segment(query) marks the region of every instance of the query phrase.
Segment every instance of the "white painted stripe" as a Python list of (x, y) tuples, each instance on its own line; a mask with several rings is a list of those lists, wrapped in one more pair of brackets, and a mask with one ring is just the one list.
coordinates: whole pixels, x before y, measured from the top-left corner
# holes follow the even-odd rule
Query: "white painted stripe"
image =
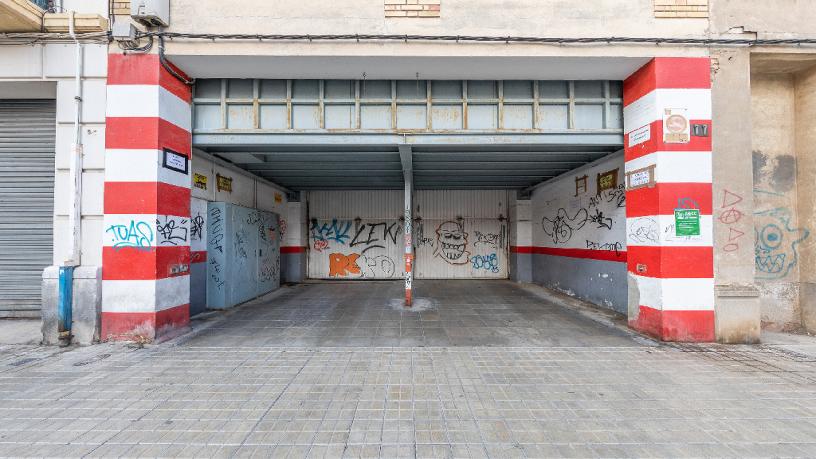
[(191, 188), (191, 175), (189, 165), (187, 174), (163, 167), (163, 151), (152, 149), (107, 149), (105, 160), (105, 182), (159, 182), (186, 188)]
[(191, 120), (192, 116), (190, 104), (162, 87), (157, 85), (108, 85), (107, 89), (106, 116), (111, 117), (159, 117), (187, 131), (191, 131)]
[(691, 279), (681, 278), (668, 279), (644, 277), (629, 273), (630, 277), (637, 284), (639, 296), (638, 304), (660, 310), (684, 311), (689, 310), (714, 310), (714, 279)]
[(712, 116), (711, 99), (711, 89), (656, 89), (630, 104), (624, 108), (624, 129), (626, 134), (658, 120), (662, 121), (664, 109), (687, 109), (687, 115), (690, 120), (710, 120)]
[(655, 182), (660, 183), (712, 183), (712, 153), (708, 151), (701, 152), (687, 151), (659, 151), (625, 162), (625, 172), (629, 172), (650, 166), (655, 164)]
[(103, 280), (102, 289), (102, 312), (155, 312), (190, 303), (190, 279), (188, 274), (174, 277), (155, 280)]
[(660, 246), (683, 247), (706, 247), (713, 246), (713, 217), (709, 215), (700, 215), (700, 236), (676, 236), (674, 215), (659, 215), (632, 218), (628, 218), (626, 222), (627, 246), (646, 246), (653, 247)]
[(103, 246), (120, 248), (133, 247), (148, 250), (154, 247), (163, 246), (173, 246), (184, 247), (190, 245), (190, 218), (186, 216), (181, 216), (146, 214), (104, 214)]

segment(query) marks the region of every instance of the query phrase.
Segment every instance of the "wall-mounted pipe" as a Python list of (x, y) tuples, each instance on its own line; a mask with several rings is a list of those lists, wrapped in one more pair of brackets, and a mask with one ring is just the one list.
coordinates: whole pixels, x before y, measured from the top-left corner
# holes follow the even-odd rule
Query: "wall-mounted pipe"
[(69, 213), (68, 218), (70, 255), (64, 262), (59, 271), (59, 301), (58, 305), (59, 329), (59, 337), (63, 344), (71, 343), (72, 294), (73, 274), (75, 266), (79, 266), (81, 262), (81, 226), (82, 160), (83, 150), (81, 134), (81, 120), (83, 96), (82, 78), (83, 70), (83, 48), (77, 37), (75, 30), (75, 11), (70, 11), (69, 16), (69, 35), (74, 41), (76, 47), (75, 56), (75, 110), (73, 139), (69, 161)]

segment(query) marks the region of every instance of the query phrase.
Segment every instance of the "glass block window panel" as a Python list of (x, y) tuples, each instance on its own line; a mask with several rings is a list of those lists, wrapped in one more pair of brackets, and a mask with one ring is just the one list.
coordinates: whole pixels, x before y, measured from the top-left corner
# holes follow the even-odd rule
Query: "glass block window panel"
[(427, 97), (427, 82), (425, 81), (399, 80), (401, 81), (397, 81), (397, 98), (403, 100), (425, 100)]
[(540, 104), (538, 110), (538, 129), (555, 130), (563, 130), (569, 128), (569, 110), (568, 105), (554, 105)]
[(361, 113), (361, 129), (389, 129), (392, 127), (391, 118), (391, 105), (363, 105), (360, 107)]
[(227, 112), (227, 128), (234, 129), (250, 129), (254, 128), (254, 124), (253, 105), (249, 104), (229, 104)]
[(463, 97), (462, 86), (462, 82), (457, 80), (442, 80), (438, 81), (433, 81), (431, 87), (432, 99), (454, 99), (461, 100)]
[(365, 80), (360, 82), (361, 99), (392, 99), (391, 88), (391, 82), (388, 80), (373, 80), (369, 81)]
[(432, 126), (434, 130), (459, 130), (463, 129), (463, 109), (462, 105), (434, 105), (432, 111)]
[(289, 127), (288, 113), (287, 106), (282, 104), (275, 105), (261, 105), (259, 110), (260, 126), (261, 129), (288, 129)]
[(574, 81), (574, 94), (576, 99), (585, 98), (603, 98), (604, 94), (603, 81)]
[(195, 104), (195, 129), (221, 129), (221, 106), (216, 104), (209, 105)]
[(505, 100), (532, 99), (533, 97), (533, 85), (532, 81), (522, 81), (508, 80), (504, 82), (503, 95)]
[(325, 105), (325, 129), (350, 129), (355, 126), (356, 122), (354, 105)]
[(506, 129), (529, 129), (533, 128), (533, 105), (504, 105), (504, 112), (503, 127)]
[(623, 129), (623, 112), (621, 104), (610, 104), (609, 111), (609, 116), (607, 122), (607, 128), (612, 129)]
[(493, 81), (474, 80), (468, 81), (467, 90), (467, 96), (469, 100), (494, 99), (498, 98), (497, 82)]
[(292, 125), (293, 129), (320, 129), (320, 117), (319, 106), (315, 104), (298, 104), (292, 106)]
[(287, 84), (286, 80), (260, 80), (260, 97), (263, 99), (273, 99), (282, 100), (287, 98)]
[(195, 97), (199, 98), (221, 99), (221, 80), (217, 79), (202, 79), (200, 80), (196, 80), (195, 87)]
[(622, 98), (622, 81), (610, 81), (609, 83), (610, 87), (610, 91), (609, 96), (611, 98), (618, 99)]
[(253, 80), (245, 79), (228, 79), (227, 94), (227, 98), (232, 98), (249, 99), (253, 98)]
[(426, 129), (427, 125), (427, 107), (424, 105), (397, 105), (397, 129)]
[(319, 96), (319, 80), (292, 80), (292, 99), (309, 100), (316, 100)]
[(324, 83), (324, 96), (326, 100), (351, 99), (355, 99), (355, 91), (354, 82), (350, 80), (326, 80)]
[(468, 129), (481, 130), (494, 130), (498, 128), (498, 105), (476, 105), (472, 104), (468, 106)]
[(539, 99), (565, 99), (569, 98), (569, 91), (568, 82), (564, 81), (539, 81)]
[(574, 127), (577, 129), (602, 129), (604, 126), (604, 105), (576, 105), (574, 115)]

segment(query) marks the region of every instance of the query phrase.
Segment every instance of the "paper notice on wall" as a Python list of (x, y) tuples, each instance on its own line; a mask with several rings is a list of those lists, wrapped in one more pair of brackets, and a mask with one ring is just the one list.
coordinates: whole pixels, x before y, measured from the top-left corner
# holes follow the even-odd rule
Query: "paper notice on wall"
[(651, 138), (651, 125), (647, 125), (633, 131), (629, 135), (629, 148), (645, 142), (649, 141)]
[(690, 123), (688, 118), (686, 109), (665, 109), (663, 117), (663, 143), (688, 143), (690, 140)]

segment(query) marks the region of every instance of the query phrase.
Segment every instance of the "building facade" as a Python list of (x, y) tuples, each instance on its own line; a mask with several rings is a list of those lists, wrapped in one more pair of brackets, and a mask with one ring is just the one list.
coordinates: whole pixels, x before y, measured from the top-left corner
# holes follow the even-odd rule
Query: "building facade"
[[(816, 105), (815, 13), (800, 1), (644, 0), (620, 2), (397, 0), (328, 3), (170, 0), (165, 26), (144, 25), (126, 1), (62, 2), (50, 13), (31, 9), (28, 1), (9, 0), (0, 4), (20, 20), (4, 24), (0, 58), (0, 105), (7, 134), (0, 144), (14, 186), (0, 189), (8, 198), (7, 221), (26, 216), (2, 229), (11, 256), (0, 260), (0, 274), (22, 288), (0, 292), (0, 309), (7, 315), (42, 315), (45, 342), (56, 342), (64, 329), (65, 267), (72, 267), (71, 333), (77, 343), (114, 339), (160, 339), (184, 331), (191, 315), (214, 305), (217, 293), (243, 299), (271, 281), (298, 282), (307, 279), (404, 279), (408, 299), (424, 278), (510, 279), (541, 284), (626, 315), (631, 327), (668, 341), (758, 342), (761, 327), (816, 330), (812, 275), (814, 258), (813, 118)], [(21, 275), (20, 260), (39, 254)], [(42, 199), (14, 191), (31, 186)]]

